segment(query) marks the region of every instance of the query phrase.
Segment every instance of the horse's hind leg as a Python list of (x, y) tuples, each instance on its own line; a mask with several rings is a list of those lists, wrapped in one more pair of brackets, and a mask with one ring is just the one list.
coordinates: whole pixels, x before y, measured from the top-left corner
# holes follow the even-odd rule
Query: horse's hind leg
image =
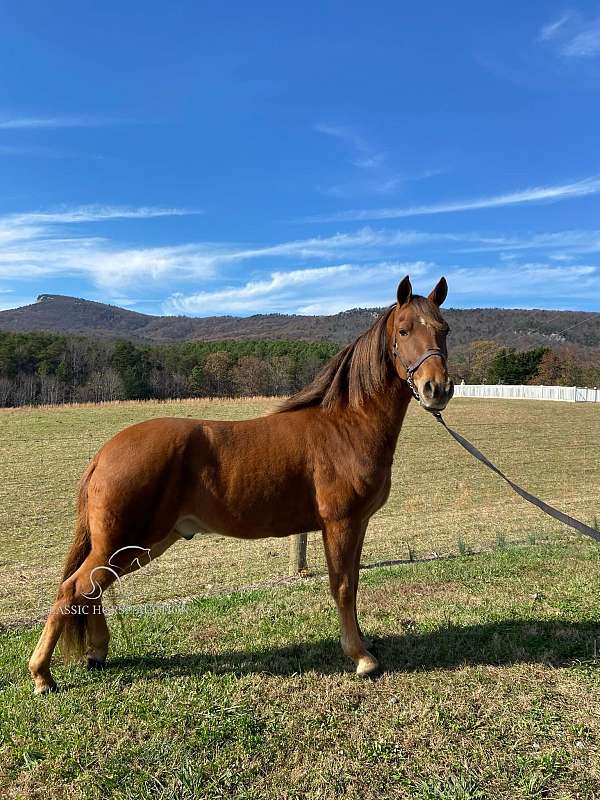
[[(110, 632), (104, 612), (101, 598), (98, 603), (90, 608), (87, 624), (87, 644), (86, 655), (88, 669), (96, 669), (102, 667), (107, 657), (110, 638)], [(181, 536), (173, 530), (170, 534), (149, 548), (125, 548), (120, 552), (122, 565), (116, 569), (120, 577), (135, 571), (163, 554)], [(111, 565), (115, 563), (115, 558), (111, 558)]]
[(160, 555), (181, 536), (173, 531), (149, 547), (127, 547), (105, 553), (92, 549), (79, 568), (62, 583), (56, 601), (53, 605), (41, 636), (29, 662), (29, 668), (34, 681), (36, 694), (41, 694), (54, 690), (56, 686), (50, 671), (50, 661), (60, 636), (79, 631), (79, 636), (67, 636), (65, 643), (73, 656), (85, 653), (90, 667), (98, 666), (105, 661), (109, 642), (109, 631), (102, 608), (102, 594), (116, 579), (116, 575), (122, 576), (134, 571)]
[(55, 690), (56, 686), (50, 671), (50, 664), (53, 653), (60, 636), (67, 630), (75, 635), (69, 639), (78, 640), (83, 645), (89, 617), (88, 613), (91, 601), (86, 595), (91, 593), (95, 585), (101, 593), (114, 581), (114, 575), (102, 567), (106, 560), (105, 556), (91, 551), (76, 572), (62, 583), (56, 600), (51, 609), (39, 640), (29, 662), (29, 669), (34, 681), (36, 695)]
[(109, 646), (110, 633), (101, 601), (89, 608), (89, 618), (87, 624), (87, 647), (86, 651), (87, 665), (89, 669), (93, 669), (101, 667), (106, 660)]
[(66, 613), (63, 603), (59, 598), (52, 607), (36, 647), (29, 660), (29, 670), (33, 678), (35, 694), (43, 694), (55, 690), (56, 686), (50, 671), (50, 661), (57, 642), (61, 634), (66, 621), (65, 617)]

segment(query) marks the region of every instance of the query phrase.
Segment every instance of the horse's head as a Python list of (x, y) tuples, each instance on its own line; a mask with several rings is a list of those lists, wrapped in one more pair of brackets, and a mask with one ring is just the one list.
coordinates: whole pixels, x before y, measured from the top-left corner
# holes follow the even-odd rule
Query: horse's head
[(392, 359), (399, 377), (406, 381), (423, 407), (432, 412), (443, 410), (453, 395), (454, 387), (447, 373), (446, 337), (449, 329), (439, 310), (447, 295), (447, 281), (442, 277), (427, 298), (413, 294), (409, 278), (407, 275), (399, 284), (397, 292), (397, 303), (389, 317), (388, 328), (388, 340)]

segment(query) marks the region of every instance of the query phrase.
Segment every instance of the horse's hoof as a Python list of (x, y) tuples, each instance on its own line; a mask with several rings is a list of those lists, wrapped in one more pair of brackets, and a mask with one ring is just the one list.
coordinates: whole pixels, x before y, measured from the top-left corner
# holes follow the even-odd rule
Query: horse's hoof
[(375, 658), (369, 654), (369, 655), (361, 658), (357, 664), (356, 673), (358, 677), (365, 678), (374, 678), (379, 674), (380, 670), (379, 664)]
[(87, 658), (87, 670), (94, 671), (103, 669), (105, 665), (105, 662), (97, 659), (91, 658)]
[(39, 696), (50, 694), (58, 691), (57, 685), (53, 682), (36, 685), (34, 689), (34, 695)]

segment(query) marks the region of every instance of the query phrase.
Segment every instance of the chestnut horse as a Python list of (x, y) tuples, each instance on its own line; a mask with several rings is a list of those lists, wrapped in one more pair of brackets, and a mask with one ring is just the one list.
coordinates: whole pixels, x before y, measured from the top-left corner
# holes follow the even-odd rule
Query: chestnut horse
[(339, 614), (343, 652), (354, 660), (359, 676), (373, 674), (379, 665), (366, 646), (355, 614), (361, 547), (370, 517), (385, 504), (390, 490), (392, 461), (403, 420), (413, 393), (427, 411), (444, 410), (454, 391), (446, 369), (446, 323), (438, 311), (448, 292), (443, 277), (427, 298), (413, 295), (408, 276), (398, 285), (397, 300), (369, 329), (341, 351), (323, 369), (316, 379), (266, 417), (241, 421), (211, 421), (161, 417), (130, 426), (106, 443), (87, 468), (80, 483), (75, 537), (67, 558), (60, 590), (29, 663), (37, 694), (56, 688), (49, 668), (53, 651), (62, 633), (64, 654), (86, 655), (89, 667), (100, 666), (107, 657), (109, 633), (102, 607), (102, 593), (116, 578), (141, 566), (135, 552), (145, 551), (153, 560), (179, 539), (208, 532), (246, 539), (284, 536), (322, 529), (331, 589)]

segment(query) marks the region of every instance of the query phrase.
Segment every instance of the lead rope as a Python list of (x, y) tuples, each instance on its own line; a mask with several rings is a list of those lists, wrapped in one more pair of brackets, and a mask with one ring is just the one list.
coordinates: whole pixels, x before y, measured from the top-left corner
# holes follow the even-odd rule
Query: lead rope
[(440, 412), (430, 412), (446, 430), (463, 448), (500, 477), (520, 496), (528, 502), (540, 508), (543, 512), (575, 530), (600, 542), (600, 531), (593, 528), (548, 504), (509, 479), (503, 472), (470, 442), (446, 424)]

